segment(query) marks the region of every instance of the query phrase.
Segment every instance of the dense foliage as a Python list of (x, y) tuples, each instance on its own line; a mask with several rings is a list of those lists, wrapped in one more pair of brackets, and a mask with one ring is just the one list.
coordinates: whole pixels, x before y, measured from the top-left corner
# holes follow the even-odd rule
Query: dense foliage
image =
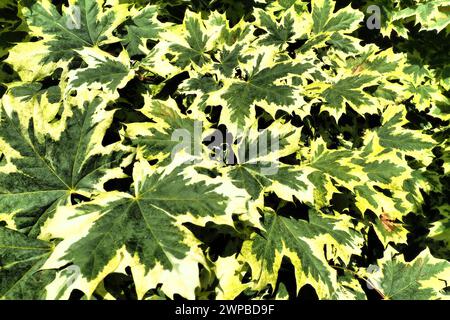
[(6, 299), (258, 299), (447, 299), (450, 277), (450, 155), (450, 54), (450, 0), (380, 0), (376, 1), (288, 0), (71, 0), (65, 1), (1, 0), (0, 9), (0, 297)]

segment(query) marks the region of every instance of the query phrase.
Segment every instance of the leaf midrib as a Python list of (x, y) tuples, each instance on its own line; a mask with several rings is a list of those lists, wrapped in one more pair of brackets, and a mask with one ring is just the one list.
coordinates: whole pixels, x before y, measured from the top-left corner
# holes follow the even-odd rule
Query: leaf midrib
[(67, 187), (67, 189), (71, 189), (70, 188), (66, 183), (54, 170), (45, 160), (37, 151), (32, 143), (25, 138), (23, 134), (14, 124), (8, 115), (5, 115), (5, 117), (12, 127), (18, 134), (26, 144), (30, 146), (33, 151), (39, 159), (49, 170), (55, 177), (63, 183), (63, 185)]

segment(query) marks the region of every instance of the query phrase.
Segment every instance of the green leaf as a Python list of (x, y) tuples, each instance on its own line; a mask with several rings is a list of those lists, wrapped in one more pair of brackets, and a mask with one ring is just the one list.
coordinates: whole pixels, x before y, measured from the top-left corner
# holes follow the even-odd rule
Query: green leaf
[[(225, 154), (220, 160), (229, 165), (221, 170), (224, 174), (231, 179), (232, 183), (238, 187), (246, 190), (252, 197), (256, 201), (264, 192), (273, 191), (281, 198), (292, 201), (292, 196), (287, 193), (301, 192), (307, 189), (307, 185), (302, 180), (302, 172), (290, 166), (285, 165), (279, 161), (281, 158), (295, 153), (301, 147), (298, 145), (299, 137), (299, 132), (293, 127), (288, 124), (277, 121), (264, 130), (257, 130), (256, 125), (252, 126), (239, 140), (231, 154)], [(230, 163), (228, 162), (236, 156), (236, 163)]]
[(435, 30), (439, 32), (445, 29), (450, 23), (450, 13), (448, 9), (450, 5), (450, 1), (444, 0), (436, 0), (434, 1), (428, 1), (424, 3), (419, 3), (414, 7), (406, 8), (394, 13), (392, 21), (394, 22), (400, 20), (407, 19), (411, 17), (415, 18), (416, 24), (421, 24), (421, 30)]
[[(47, 226), (46, 230), (54, 237), (60, 236), (64, 239), (55, 249), (54, 253), (45, 267), (54, 267), (69, 262), (79, 267), (81, 273), (77, 284), (89, 297), (98, 284), (108, 273), (113, 272), (122, 263), (131, 266), (133, 276), (138, 284), (136, 290), (140, 298), (150, 289), (154, 288), (163, 278), (167, 279), (163, 284), (162, 289), (169, 297), (176, 293), (193, 299), (195, 289), (198, 285), (198, 263), (204, 263), (199, 243), (182, 223), (188, 221), (195, 221), (226, 215), (230, 199), (219, 189), (220, 185), (207, 178), (191, 177), (185, 166), (181, 166), (153, 171), (143, 163), (135, 167), (135, 179), (134, 196), (124, 193), (115, 192), (104, 194), (93, 201), (72, 208), (72, 213), (68, 215), (67, 210), (61, 209)], [(58, 226), (64, 221), (73, 220), (77, 221), (74, 226), (85, 223), (86, 233), (78, 234), (75, 229), (61, 233)]]
[(6, 151), (5, 155), (7, 160), (0, 168), (0, 214), (7, 216), (12, 228), (21, 229), (31, 229), (34, 225), (35, 233), (47, 217), (52, 215), (57, 205), (69, 201), (70, 195), (74, 193), (89, 195), (103, 190), (104, 179), (123, 176), (120, 166), (125, 149), (121, 148), (116, 144), (106, 147), (102, 147), (102, 140), (108, 127), (112, 120), (114, 112), (104, 110), (104, 104), (100, 98), (95, 98), (91, 103), (86, 102), (82, 109), (76, 107), (68, 108), (63, 129), (56, 138), (48, 132), (41, 132), (31, 118), (28, 122), (22, 123), (17, 112), (8, 113), (4, 108), (1, 115), (0, 137), (1, 149)]
[(372, 286), (376, 288), (383, 294), (385, 299), (402, 300), (420, 300), (441, 299), (448, 298), (443, 291), (450, 279), (450, 264), (448, 261), (434, 258), (429, 251), (429, 249), (422, 251), (412, 262), (406, 262), (402, 257), (398, 256), (394, 250), (391, 248), (386, 251), (382, 260), (378, 262), (380, 270), (369, 279)]
[(0, 23), (2, 27), (0, 31), (0, 57), (4, 56), (8, 53), (8, 49), (14, 46), (15, 42), (24, 41), (27, 36), (27, 29), (25, 25), (22, 21), (17, 2), (12, 0), (4, 0), (0, 6)]
[(174, 100), (169, 100), (166, 102), (156, 100), (152, 100), (149, 96), (145, 96), (146, 105), (139, 111), (151, 120), (151, 122), (139, 123), (132, 123), (127, 126), (127, 134), (131, 139), (133, 145), (142, 148), (143, 156), (148, 159), (158, 160), (160, 164), (170, 162), (176, 153), (184, 151), (189, 155), (195, 156), (199, 156), (202, 151), (202, 124), (187, 116), (182, 115), (178, 112), (178, 108)]
[(338, 257), (344, 250), (347, 254), (358, 251), (356, 244), (359, 240), (357, 234), (349, 229), (344, 220), (324, 215), (314, 211), (309, 212), (309, 221), (296, 219), (295, 217), (286, 217), (271, 213), (264, 213), (262, 224), (265, 230), (260, 234), (256, 234), (251, 240), (244, 244), (243, 257), (251, 266), (255, 287), (260, 289), (269, 284), (274, 287), (283, 256), (289, 258), (295, 269), (297, 291), (305, 284), (312, 284), (320, 298), (326, 298), (330, 296), (337, 284), (336, 272), (330, 266), (324, 254), (323, 247), (324, 242), (331, 246), (337, 245)]
[(330, 0), (313, 0), (311, 4), (312, 8), (312, 14), (313, 26), (312, 31), (316, 34), (323, 32), (332, 32), (339, 31), (349, 33), (355, 30), (358, 26), (364, 15), (360, 11), (354, 10), (349, 6), (334, 13), (335, 2)]
[(0, 298), (5, 299), (23, 299), (27, 300), (36, 299), (45, 299), (45, 288), (53, 279), (55, 275), (55, 271), (51, 270), (45, 270), (41, 271), (40, 268), (51, 254), (52, 248), (52, 244), (36, 239), (30, 238), (23, 234), (0, 226)]
[(129, 12), (132, 17), (126, 26), (127, 33), (121, 42), (125, 45), (130, 56), (141, 54), (145, 53), (147, 40), (157, 41), (160, 33), (168, 26), (162, 23), (157, 19), (158, 11), (158, 7), (153, 5), (148, 5), (142, 9)]
[(69, 89), (74, 88), (78, 89), (87, 86), (90, 88), (109, 90), (111, 92), (115, 92), (115, 90), (123, 88), (134, 76), (134, 71), (130, 69), (130, 62), (126, 51), (123, 51), (119, 57), (115, 58), (106, 54), (100, 50), (87, 48), (79, 52), (89, 67), (69, 72)]
[(275, 84), (275, 81), (285, 78), (292, 74), (302, 74), (313, 66), (308, 63), (301, 64), (285, 63), (276, 64), (272, 67), (261, 67), (263, 55), (258, 55), (254, 68), (245, 76), (249, 77), (246, 81), (238, 80), (231, 81), (224, 89), (220, 97), (225, 100), (225, 104), (226, 111), (222, 112), (223, 118), (221, 118), (221, 122), (229, 125), (231, 130), (234, 126), (238, 130), (242, 130), (248, 127), (253, 112), (252, 108), (256, 103), (261, 102), (271, 105), (284, 106), (288, 106), (295, 103), (294, 90), (294, 86)]
[(48, 0), (42, 0), (24, 8), (24, 15), (34, 36), (42, 37), (45, 44), (48, 48), (48, 53), (46, 57), (42, 59), (42, 63), (57, 62), (60, 60), (69, 61), (77, 54), (73, 50), (80, 50), (86, 47), (94, 47), (117, 42), (120, 40), (112, 35), (113, 31), (117, 26), (123, 22), (127, 14), (127, 6), (114, 1), (112, 7), (107, 7), (103, 0), (83, 0), (71, 1), (71, 4), (60, 14), (55, 6)]
[(260, 10), (256, 12), (259, 20), (259, 24), (266, 32), (267, 30), (267, 35), (260, 38), (259, 43), (262, 45), (266, 45), (268, 46), (273, 45), (283, 47), (289, 42), (293, 42), (296, 33), (294, 29), (294, 18), (292, 12), (286, 12), (279, 24), (274, 16), (272, 16), (264, 11)]
[(211, 43), (213, 39), (212, 35), (208, 34), (203, 21), (199, 15), (188, 11), (185, 16), (182, 35), (177, 35), (179, 40), (170, 45), (170, 50), (177, 56), (173, 63), (180, 68), (183, 69), (192, 64), (202, 67), (211, 60), (206, 54), (211, 49)]
[(361, 76), (351, 76), (346, 78), (340, 79), (322, 92), (322, 96), (332, 110), (332, 114), (336, 114), (337, 120), (341, 114), (345, 111), (345, 103), (349, 104), (357, 111), (361, 113), (367, 112), (376, 114), (377, 108), (373, 98), (362, 90), (366, 87), (371, 86), (376, 78), (368, 75), (363, 75)]
[(425, 161), (426, 157), (423, 152), (423, 150), (432, 148), (435, 142), (430, 136), (416, 130), (408, 130), (402, 127), (407, 122), (405, 118), (406, 114), (406, 110), (401, 106), (389, 106), (383, 115), (383, 125), (375, 132), (377, 141), (380, 146), (389, 150), (394, 150), (402, 152), (402, 153), (414, 156), (421, 160)]

